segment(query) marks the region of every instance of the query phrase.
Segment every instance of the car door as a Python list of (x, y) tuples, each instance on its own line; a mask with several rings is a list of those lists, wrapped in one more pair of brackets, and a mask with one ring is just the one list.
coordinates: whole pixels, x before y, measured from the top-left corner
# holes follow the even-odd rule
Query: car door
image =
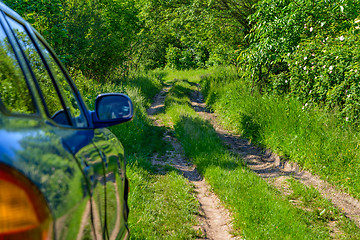
[(101, 159), (103, 163), (105, 176), (101, 181), (104, 185), (106, 189), (105, 194), (106, 201), (104, 206), (106, 219), (104, 223), (107, 231), (106, 234), (106, 239), (117, 239), (127, 231), (125, 222), (126, 223), (128, 211), (127, 207), (126, 196), (128, 190), (126, 184), (126, 179), (124, 153), (123, 147), (118, 140), (115, 135), (111, 133), (108, 129), (102, 128), (100, 129), (96, 129), (94, 133), (94, 142), (100, 153)]
[[(56, 239), (102, 239), (105, 233), (105, 186), (101, 184), (100, 179), (104, 178), (104, 166), (99, 152), (93, 143), (94, 135), (94, 130), (90, 128), (90, 124), (88, 120), (87, 112), (75, 88), (72, 84), (60, 63), (41, 37), (29, 27), (11, 17), (6, 15), (5, 18), (10, 27), (9, 31), (13, 33), (17, 41), (20, 51), (23, 55), (28, 69), (40, 99), (46, 119), (43, 130), (45, 136), (54, 136), (59, 146), (71, 153), (82, 173), (82, 180), (78, 179), (84, 187), (86, 186), (89, 197), (86, 196), (86, 192), (83, 193), (74, 191), (70, 198), (78, 199), (83, 198), (80, 200), (65, 202), (60, 204), (65, 210), (57, 210), (53, 211), (55, 222), (55, 229)], [(72, 208), (82, 209), (80, 212)]]

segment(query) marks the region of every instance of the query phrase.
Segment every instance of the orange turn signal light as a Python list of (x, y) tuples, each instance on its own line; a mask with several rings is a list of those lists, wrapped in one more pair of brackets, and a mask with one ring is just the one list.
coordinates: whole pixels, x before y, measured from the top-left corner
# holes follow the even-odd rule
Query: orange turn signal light
[(7, 239), (27, 239), (31, 240), (36, 239), (51, 239), (51, 230), (52, 222), (51, 215), (46, 202), (39, 190), (24, 176), (15, 170), (1, 164), (0, 167), (0, 240)]

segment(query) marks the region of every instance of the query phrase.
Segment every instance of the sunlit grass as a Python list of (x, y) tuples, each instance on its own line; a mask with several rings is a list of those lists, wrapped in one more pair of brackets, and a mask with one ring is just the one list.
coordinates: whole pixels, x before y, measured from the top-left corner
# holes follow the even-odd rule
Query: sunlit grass
[(217, 114), (222, 125), (263, 146), (271, 149), (279, 154), (299, 163), (303, 167), (319, 175), (324, 179), (333, 183), (339, 188), (347, 191), (355, 196), (360, 198), (360, 133), (338, 119), (330, 112), (325, 111), (321, 108), (311, 109), (292, 98), (286, 98), (259, 94), (255, 92), (251, 94), (245, 83), (240, 79), (225, 83), (218, 80), (225, 78), (224, 74), (220, 76), (211, 76), (204, 80), (203, 84), (206, 90), (205, 95), (211, 107)]
[[(321, 211), (307, 212), (294, 206), (276, 190), (248, 169), (239, 158), (227, 152), (224, 148), (210, 124), (198, 117), (190, 105), (187, 95), (197, 89), (196, 82), (201, 81), (204, 85), (204, 78), (199, 76), (211, 76), (205, 72), (189, 72), (177, 75), (169, 75), (175, 87), (171, 89), (166, 100), (166, 112), (157, 116), (165, 121), (168, 126), (174, 126), (175, 134), (180, 139), (188, 157), (191, 158), (227, 207), (233, 212), (235, 233), (249, 239), (271, 238), (284, 239), (328, 239), (330, 235), (326, 221), (333, 218), (338, 221), (339, 228), (351, 239), (351, 233), (355, 233), (357, 229), (352, 222), (340, 214), (311, 189), (307, 189), (294, 183), (290, 184), (294, 192), (291, 198), (304, 199), (304, 207), (312, 209), (322, 209)], [(160, 90), (161, 82), (159, 75), (153, 73), (147, 78), (143, 76), (134, 81), (87, 86), (87, 82), (80, 90), (86, 90), (88, 103), (99, 93), (111, 90), (126, 92), (133, 100), (136, 107), (136, 116), (133, 121), (111, 128), (124, 145), (128, 160), (128, 175), (130, 179), (130, 211), (129, 222), (132, 239), (189, 239), (197, 237), (197, 232), (192, 228), (196, 223), (197, 205), (192, 188), (175, 170), (169, 169), (162, 175), (157, 174), (156, 169), (151, 165), (150, 158), (155, 151), (162, 155), (169, 147), (162, 141), (163, 128), (155, 127), (147, 117), (145, 110), (155, 93)], [(268, 146), (272, 143), (275, 150), (288, 156), (299, 156), (287, 151), (292, 144), (297, 144), (296, 153), (300, 149), (309, 151), (308, 155), (299, 158), (299, 162), (318, 163), (329, 150), (332, 145), (326, 145), (327, 134), (323, 130), (330, 127), (337, 121), (324, 115), (314, 122), (324, 123), (321, 128), (312, 127), (314, 112), (302, 110), (302, 106), (293, 101), (260, 97), (256, 95), (245, 95), (246, 86), (239, 85), (230, 85), (230, 89), (221, 87), (223, 83), (233, 84), (237, 74), (229, 70), (219, 70), (216, 74), (233, 73), (229, 78), (224, 77), (209, 85), (207, 99), (218, 112), (222, 109), (221, 119), (226, 126), (261, 144)], [(351, 131), (344, 127), (331, 133), (339, 138), (335, 144), (352, 150), (343, 153), (342, 159), (348, 159), (356, 153), (358, 143), (342, 143), (346, 138), (350, 138)], [(311, 144), (314, 140), (313, 133), (322, 137), (322, 144)], [(181, 81), (180, 76), (192, 75), (192, 80)], [(253, 116), (263, 116), (268, 116), (261, 121)], [(332, 151), (336, 153), (340, 147), (335, 146)], [(270, 125), (273, 119), (277, 119), (276, 124)], [(141, 87), (143, 80), (146, 87)], [(147, 89), (145, 94), (143, 89)]]
[[(110, 128), (113, 133), (117, 136), (124, 146), (127, 162), (127, 174), (130, 186), (129, 203), (130, 212), (129, 217), (130, 239), (195, 239), (199, 234), (191, 227), (197, 225), (196, 214), (198, 214), (198, 204), (195, 199), (192, 186), (172, 168), (168, 169), (162, 174), (158, 174), (155, 167), (151, 163), (151, 158), (155, 152), (162, 156), (170, 147), (162, 140), (164, 129), (160, 127), (156, 127), (147, 116), (146, 111), (156, 93), (160, 91), (162, 87), (162, 80), (156, 72), (146, 74), (134, 75), (124, 81), (113, 80), (112, 82), (101, 83), (87, 79), (80, 75), (75, 80), (88, 105), (93, 109), (93, 104), (97, 95), (101, 93), (110, 92), (119, 92), (127, 94), (133, 101), (135, 108), (135, 116), (133, 120)], [(115, 209), (111, 210), (111, 206), (115, 207), (115, 203), (113, 198), (112, 204), (108, 206), (110, 214), (109, 219), (113, 219), (109, 226), (113, 225)], [(113, 192), (108, 196), (114, 198)]]
[(306, 219), (310, 222), (316, 227), (324, 230), (325, 231), (329, 223), (330, 222), (334, 222), (339, 232), (333, 234), (335, 239), (360, 239), (360, 230), (353, 221), (351, 221), (337, 208), (327, 199), (323, 198), (319, 192), (313, 187), (308, 187), (300, 183), (293, 178), (288, 178), (288, 191), (292, 191), (287, 197), (290, 201), (294, 201), (299, 209), (299, 213), (301, 213), (304, 219)]
[(217, 71), (218, 67), (211, 67), (213, 68), (204, 69), (200, 69), (182, 70), (178, 70), (168, 69), (155, 71), (156, 73), (164, 75), (162, 79), (167, 83), (170, 83), (177, 79), (186, 79), (194, 83), (199, 83), (202, 78), (212, 73)]
[(197, 224), (195, 214), (197, 214), (198, 204), (193, 194), (193, 188), (188, 184), (187, 180), (180, 175), (175, 171), (171, 171), (163, 175), (154, 175), (149, 172), (143, 164), (143, 160), (138, 158), (137, 160), (132, 159), (128, 172), (131, 189), (129, 197), (129, 206), (131, 210), (131, 214), (129, 220), (129, 224), (131, 231), (131, 239), (194, 239), (198, 235), (192, 227)]
[[(166, 111), (166, 114), (170, 116), (173, 123), (176, 135), (183, 146), (186, 154), (196, 165), (198, 169), (205, 177), (210, 184), (214, 191), (228, 208), (232, 211), (234, 220), (233, 223), (235, 234), (240, 235), (248, 239), (330, 239), (330, 230), (322, 225), (317, 225), (317, 221), (310, 221), (306, 217), (275, 189), (268, 184), (254, 173), (248, 169), (240, 158), (226, 151), (211, 124), (200, 118), (188, 104), (180, 104), (176, 101), (169, 100)], [(174, 86), (173, 92), (184, 92), (182, 89), (185, 85), (179, 81)], [(191, 83), (186, 86), (190, 87)]]

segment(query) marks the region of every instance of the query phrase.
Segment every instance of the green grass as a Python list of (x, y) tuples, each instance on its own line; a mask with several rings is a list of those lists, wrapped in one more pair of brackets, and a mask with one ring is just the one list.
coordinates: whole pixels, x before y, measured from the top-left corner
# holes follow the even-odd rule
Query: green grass
[(129, 198), (129, 206), (131, 210), (131, 216), (129, 220), (129, 224), (131, 231), (131, 239), (195, 239), (198, 233), (191, 227), (197, 225), (195, 216), (198, 212), (198, 204), (193, 193), (193, 188), (188, 184), (187, 180), (177, 173), (177, 171), (170, 171), (163, 175), (153, 174), (146, 169), (152, 168), (148, 164), (147, 160), (138, 158), (134, 163), (131, 159), (132, 164), (128, 170), (128, 174), (131, 188)]
[(203, 69), (182, 70), (175, 70), (171, 69), (159, 70), (152, 73), (158, 75), (166, 83), (170, 83), (177, 79), (186, 79), (191, 82), (194, 83), (199, 83), (204, 76), (207, 76), (212, 74), (220, 70), (220, 68), (216, 67), (211, 67), (213, 68)]
[[(238, 133), (262, 146), (269, 148), (281, 155), (299, 163), (303, 167), (310, 170), (340, 188), (359, 198), (360, 194), (360, 133), (347, 124), (337, 119), (331, 112), (327, 112), (319, 108), (314, 109), (303, 105), (294, 98), (285, 98), (267, 95), (260, 95), (256, 92), (252, 95), (248, 85), (237, 77), (236, 73), (223, 71), (221, 74), (210, 76), (202, 80), (202, 84), (207, 102), (217, 114), (223, 126)], [(231, 80), (222, 81), (227, 78)]]
[(308, 187), (300, 183), (296, 180), (291, 177), (288, 181), (291, 194), (287, 197), (291, 201), (296, 201), (296, 205), (299, 209), (299, 211), (302, 215), (305, 218), (315, 226), (318, 228), (326, 230), (329, 222), (336, 222), (336, 226), (340, 231), (333, 237), (336, 239), (360, 239), (360, 229), (356, 226), (354, 222), (350, 221), (345, 215), (328, 200), (322, 197), (318, 191), (313, 187)]
[[(277, 190), (270, 186), (263, 180), (245, 166), (242, 159), (226, 151), (211, 125), (199, 117), (188, 104), (180, 104), (175, 98), (175, 101), (168, 100), (168, 105), (165, 113), (170, 116), (173, 123), (176, 135), (183, 145), (186, 154), (196, 165), (198, 169), (205, 177), (215, 192), (226, 206), (233, 214), (233, 223), (235, 234), (240, 235), (247, 239), (331, 239), (330, 230), (327, 225), (317, 218), (320, 213), (309, 214), (305, 211), (294, 206)], [(185, 82), (178, 81), (174, 86), (173, 92), (184, 92), (182, 88), (187, 84), (189, 88), (191, 85)], [(300, 195), (307, 194), (305, 190), (299, 192)], [(355, 229), (348, 225), (344, 224), (351, 229)], [(173, 97), (169, 94), (169, 98)]]
[[(239, 99), (243, 100), (241, 91), (246, 89), (233, 84), (232, 89), (224, 88), (223, 83), (232, 84), (237, 76), (231, 69), (213, 69), (209, 72), (204, 71), (168, 72), (157, 72), (137, 78), (133, 81), (105, 83), (104, 84), (82, 81), (84, 85), (79, 89), (86, 94), (87, 101), (90, 106), (96, 95), (103, 92), (115, 91), (127, 93), (135, 102), (136, 116), (133, 121), (110, 128), (124, 145), (128, 161), (127, 174), (130, 179), (130, 190), (129, 203), (130, 207), (129, 226), (131, 230), (131, 239), (195, 239), (202, 236), (191, 227), (198, 224), (196, 220), (198, 204), (194, 196), (193, 187), (170, 166), (160, 172), (150, 163), (150, 157), (156, 152), (161, 156), (171, 147), (162, 140), (164, 128), (154, 127), (145, 112), (156, 92), (160, 90), (163, 81), (175, 84), (166, 98), (166, 111), (157, 117), (165, 120), (169, 126), (174, 126), (174, 133), (180, 140), (188, 157), (192, 159), (227, 208), (233, 213), (235, 234), (248, 239), (331, 239), (330, 231), (327, 225), (328, 221), (337, 220), (338, 226), (344, 234), (338, 238), (347, 239), (357, 239), (351, 234), (358, 234), (358, 228), (312, 189), (305, 188), (296, 182), (289, 183), (293, 193), (287, 198), (248, 169), (240, 158), (227, 152), (210, 124), (199, 117), (191, 107), (187, 96), (197, 88), (196, 83), (206, 84), (207, 79), (213, 74), (222, 76), (204, 88), (208, 100), (214, 110), (224, 109), (225, 114), (221, 116), (224, 124), (236, 131), (240, 131), (254, 141), (267, 146), (263, 136), (264, 123), (254, 118), (252, 113), (264, 111), (258, 106), (250, 103), (258, 98), (256, 94), (240, 105), (232, 105)], [(279, 113), (283, 107), (291, 115), (295, 113), (294, 119), (309, 120), (304, 126), (309, 127), (310, 115), (300, 116), (300, 112), (312, 113), (300, 108), (299, 112), (292, 112), (291, 103), (287, 102), (282, 105), (280, 101), (278, 109), (266, 107), (267, 111)], [(180, 79), (180, 76), (191, 76), (191, 80), (175, 82), (172, 78)], [(230, 114), (230, 106), (233, 110), (239, 107), (237, 114)], [(300, 206), (293, 206), (290, 200), (301, 202)], [(274, 141), (285, 142), (278, 138), (273, 132)], [(232, 77), (227, 78), (222, 75), (232, 73)], [(277, 147), (278, 152), (284, 152), (283, 148)], [(263, 103), (269, 99), (260, 98)], [(310, 135), (303, 129), (303, 135)], [(276, 127), (281, 128), (285, 124), (280, 124)], [(296, 142), (298, 138), (293, 138), (292, 142)], [(251, 110), (250, 114), (243, 109)], [(263, 121), (269, 123), (270, 118)], [(327, 119), (327, 123), (334, 121)], [(296, 127), (293, 132), (298, 131)]]
[[(152, 98), (159, 92), (162, 87), (163, 82), (162, 78), (163, 74), (155, 73), (149, 73), (133, 76), (126, 80), (121, 82), (114, 80), (112, 82), (102, 83), (97, 82), (87, 79), (80, 75), (76, 76), (75, 80), (86, 101), (90, 108), (94, 108), (93, 104), (97, 95), (101, 93), (110, 92), (119, 92), (126, 93), (133, 101), (135, 108), (135, 116), (132, 121), (109, 128), (119, 139), (123, 144), (125, 151), (127, 163), (127, 174), (130, 186), (129, 201), (130, 214), (128, 221), (130, 232), (130, 239), (197, 239), (198, 233), (191, 227), (197, 224), (196, 216), (198, 213), (198, 204), (195, 199), (193, 189), (186, 180), (170, 167), (162, 169), (161, 174), (159, 174), (156, 168), (151, 165), (151, 158), (156, 151), (161, 156), (171, 147), (162, 140), (164, 128), (154, 126), (147, 116), (146, 110), (150, 105)], [(109, 224), (112, 226), (115, 218), (110, 209)], [(109, 192), (110, 198), (115, 192)], [(113, 200), (112, 204), (116, 204)]]
[(188, 96), (191, 92), (192, 91), (197, 89), (197, 87), (192, 83), (188, 81), (175, 81), (176, 85), (176, 88), (171, 88), (165, 99), (165, 108), (167, 108), (170, 104), (174, 104), (175, 103), (181, 105), (186, 105), (191, 106), (191, 102)]

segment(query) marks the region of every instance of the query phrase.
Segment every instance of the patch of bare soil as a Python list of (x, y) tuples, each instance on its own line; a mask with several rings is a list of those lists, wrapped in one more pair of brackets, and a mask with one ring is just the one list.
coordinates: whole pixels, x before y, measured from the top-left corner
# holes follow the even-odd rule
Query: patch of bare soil
[[(240, 136), (225, 130), (217, 123), (215, 114), (207, 111), (200, 92), (198, 91), (192, 95), (192, 105), (199, 115), (211, 122), (219, 136), (229, 148), (233, 152), (241, 156), (245, 161), (250, 169), (266, 180), (285, 194), (289, 194), (288, 190), (284, 181), (291, 176), (307, 186), (312, 186), (319, 191), (321, 195), (329, 200), (349, 218), (352, 219), (360, 228), (360, 201), (341, 191), (319, 177), (307, 171), (300, 169), (299, 165), (288, 161), (273, 153), (269, 150), (262, 149), (250, 143), (249, 140), (245, 139)], [(334, 223), (330, 223), (330, 227), (335, 225)], [(334, 226), (333, 232), (337, 231)]]
[[(186, 178), (194, 185), (197, 198), (200, 204), (200, 215), (198, 218), (200, 225), (193, 228), (197, 230), (200, 228), (203, 234), (203, 239), (222, 240), (239, 239), (230, 235), (231, 229), (231, 219), (229, 211), (223, 207), (215, 194), (211, 192), (209, 186), (201, 175), (197, 172), (196, 167), (186, 159), (183, 148), (177, 139), (171, 136), (170, 132), (165, 132), (164, 136), (164, 140), (172, 144), (173, 150), (166, 153), (165, 156), (159, 157), (155, 154), (152, 159), (152, 164), (162, 166), (169, 165), (179, 170), (185, 178)], [(171, 87), (167, 87), (156, 96), (152, 105), (147, 111), (148, 115), (154, 120), (156, 119), (152, 116), (160, 111), (158, 110), (164, 107), (164, 100), (168, 91)], [(155, 125), (162, 126), (164, 125), (159, 121), (154, 121)]]
[(164, 109), (165, 105), (164, 104), (166, 96), (169, 91), (171, 87), (172, 86), (168, 86), (160, 91), (161, 92), (157, 94), (153, 100), (153, 102), (150, 108), (147, 109), (147, 114), (150, 116), (152, 116), (160, 112)]

